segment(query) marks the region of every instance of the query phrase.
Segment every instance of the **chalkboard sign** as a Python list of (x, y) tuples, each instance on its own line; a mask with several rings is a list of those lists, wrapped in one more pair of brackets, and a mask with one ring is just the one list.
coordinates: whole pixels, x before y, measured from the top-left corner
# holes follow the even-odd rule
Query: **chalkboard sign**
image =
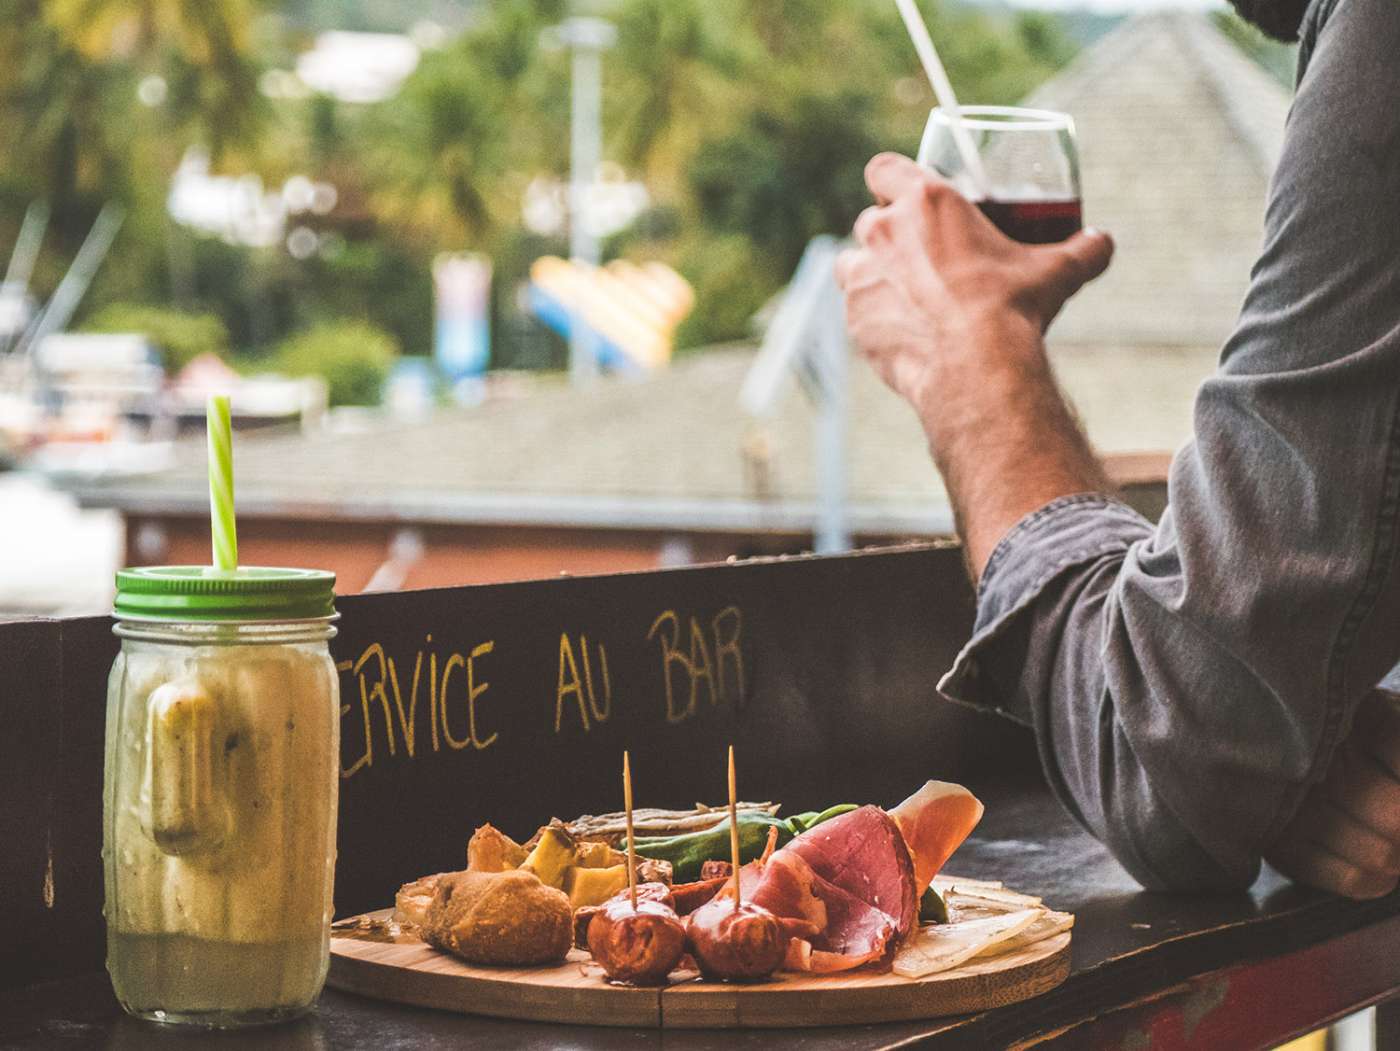
[(466, 843), (474, 826), (487, 821), (520, 838), (551, 818), (620, 809), (620, 759), (630, 748), (638, 805), (677, 807), (725, 799), (725, 747), (735, 744), (743, 797), (779, 801), (791, 812), (845, 801), (893, 803), (929, 776), (974, 780), (999, 749), (1024, 747), (1005, 725), (935, 700), (934, 684), (968, 634), (972, 603), (958, 551), (922, 550), (363, 597), (343, 601), (343, 628), (333, 647), (341, 670), (343, 783), (336, 908), (353, 913), (386, 904), (399, 884), (417, 875), (464, 866)]
[[(342, 598), (339, 637), (331, 644), (341, 683), (342, 776), (336, 902), (341, 915), (384, 906), (401, 883), (426, 873), (463, 867), (470, 831), (485, 820), (521, 838), (549, 819), (619, 809), (621, 750), (631, 749), (638, 806), (682, 806), (724, 799), (724, 749), (736, 745), (741, 796), (783, 802), (787, 813), (841, 802), (893, 803), (930, 776), (989, 786), (1004, 772), (1036, 766), (1028, 735), (1008, 724), (935, 700), (934, 684), (970, 631), (973, 601), (957, 548), (921, 547), (834, 557), (769, 560), (682, 570)], [(102, 733), (106, 674), (117, 645), (106, 617), (0, 625), (0, 673), (9, 734), (0, 738), (0, 835), (10, 848), (0, 854), (7, 903), (21, 916), (12, 982), (100, 967)]]

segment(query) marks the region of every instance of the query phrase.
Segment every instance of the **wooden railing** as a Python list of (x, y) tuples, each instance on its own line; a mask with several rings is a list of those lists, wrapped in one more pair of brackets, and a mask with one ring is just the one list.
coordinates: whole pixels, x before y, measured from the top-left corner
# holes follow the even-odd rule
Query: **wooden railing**
[[(674, 807), (724, 798), (724, 748), (736, 743), (744, 796), (779, 800), (798, 810), (845, 800), (893, 802), (930, 775), (980, 784), (1037, 766), (1027, 733), (1009, 724), (935, 701), (935, 682), (970, 632), (972, 597), (956, 547), (927, 546), (826, 558), (799, 558), (614, 576), (346, 597), (333, 651), (341, 673), (342, 778), (336, 904), (341, 915), (384, 905), (400, 882), (419, 874), (461, 867), (470, 830), (486, 819), (522, 837), (548, 818), (617, 809), (620, 751), (631, 748), (639, 803)], [(106, 679), (117, 645), (108, 618), (0, 623), (0, 883), (9, 915), (0, 973), (10, 985), (98, 969), (102, 956), (100, 828)]]

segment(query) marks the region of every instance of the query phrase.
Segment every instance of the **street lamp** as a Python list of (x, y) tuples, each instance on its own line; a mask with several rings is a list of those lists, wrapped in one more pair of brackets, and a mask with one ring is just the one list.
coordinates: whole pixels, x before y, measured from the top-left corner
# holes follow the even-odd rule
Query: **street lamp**
[[(594, 266), (600, 262), (599, 244), (585, 219), (589, 191), (595, 180), (601, 157), (601, 55), (616, 43), (616, 28), (606, 21), (592, 17), (574, 17), (546, 31), (545, 47), (569, 48), (572, 53), (570, 191), (570, 254), (575, 261)], [(596, 376), (598, 357), (594, 334), (582, 321), (581, 311), (576, 310), (570, 326), (570, 379), (576, 385)]]

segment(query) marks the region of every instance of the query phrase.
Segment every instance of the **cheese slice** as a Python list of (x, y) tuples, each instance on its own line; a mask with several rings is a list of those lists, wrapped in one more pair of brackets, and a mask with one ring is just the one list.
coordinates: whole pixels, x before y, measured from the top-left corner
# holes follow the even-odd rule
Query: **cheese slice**
[(975, 879), (944, 874), (940, 874), (933, 879), (932, 883), (940, 892), (958, 887), (970, 889), (978, 888), (993, 889), (1002, 889), (1005, 884), (1001, 881)]
[(945, 903), (950, 905), (980, 908), (1002, 912), (1008, 912), (1043, 906), (1042, 898), (998, 889), (984, 888), (971, 889), (955, 888), (944, 894)]
[(1033, 908), (1005, 914), (953, 924), (923, 926), (914, 932), (898, 950), (894, 958), (893, 972), (907, 978), (919, 978), (951, 969), (997, 944), (1014, 937), (1029, 928), (1046, 910)]
[(1043, 911), (1035, 921), (1019, 933), (1002, 941), (994, 943), (983, 949), (977, 956), (982, 957), (999, 955), (1023, 949), (1071, 929), (1074, 923), (1074, 916), (1068, 913), (1049, 911)]

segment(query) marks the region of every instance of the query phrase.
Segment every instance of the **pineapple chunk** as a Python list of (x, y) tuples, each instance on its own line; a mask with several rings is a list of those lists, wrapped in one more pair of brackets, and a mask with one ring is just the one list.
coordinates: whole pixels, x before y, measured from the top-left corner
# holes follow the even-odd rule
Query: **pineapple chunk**
[(574, 867), (569, 870), (563, 888), (569, 896), (571, 907), (577, 909), (586, 906), (600, 905), (629, 884), (626, 863), (606, 868), (590, 867)]
[(527, 857), (525, 849), (488, 823), (476, 829), (468, 844), (468, 869), (476, 871), (502, 872), (520, 867)]
[(577, 843), (578, 856), (577, 865), (583, 868), (611, 868), (619, 864), (626, 864), (626, 855), (616, 850), (604, 842), (590, 842)]
[(577, 850), (571, 836), (561, 828), (551, 826), (543, 829), (538, 843), (519, 868), (533, 872), (546, 886), (562, 889), (568, 870), (575, 866), (577, 859)]

